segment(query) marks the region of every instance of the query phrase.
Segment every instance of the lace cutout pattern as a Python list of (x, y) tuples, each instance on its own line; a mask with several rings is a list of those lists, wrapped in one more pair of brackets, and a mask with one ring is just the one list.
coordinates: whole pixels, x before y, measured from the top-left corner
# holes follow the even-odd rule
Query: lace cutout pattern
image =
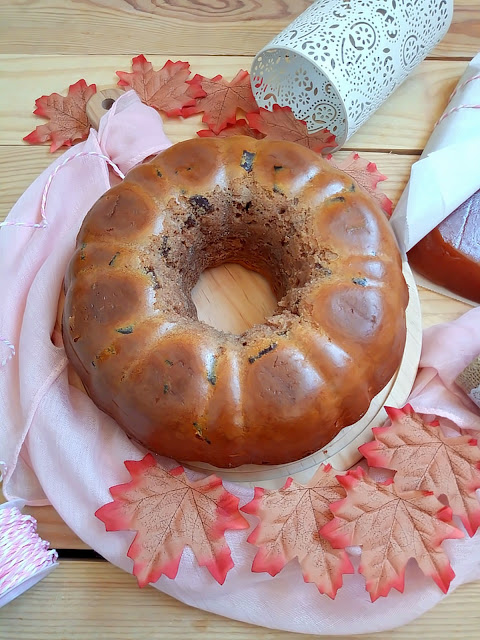
[(258, 105), (268, 109), (275, 103), (291, 107), (296, 117), (305, 120), (311, 132), (327, 127), (336, 136), (339, 147), (361, 126), (441, 39), (449, 27), (453, 11), (453, 0), (358, 0), (347, 2), (340, 0), (319, 0), (277, 36), (256, 56), (252, 68), (252, 86)]

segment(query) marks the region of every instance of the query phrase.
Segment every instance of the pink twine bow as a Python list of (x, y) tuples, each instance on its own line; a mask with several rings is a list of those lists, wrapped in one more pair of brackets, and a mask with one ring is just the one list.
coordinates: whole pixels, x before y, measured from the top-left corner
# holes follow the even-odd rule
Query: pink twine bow
[(48, 194), (53, 180), (59, 171), (70, 162), (77, 158), (88, 156), (97, 157), (104, 160), (115, 172), (122, 180), (126, 177), (125, 176), (118, 166), (106, 155), (93, 151), (86, 152), (81, 152), (66, 158), (52, 171), (48, 178), (43, 191), (40, 210), (42, 222), (38, 223), (19, 222), (7, 221), (0, 223), (0, 227), (5, 226), (13, 226), (33, 228), (43, 228), (47, 227), (48, 223), (46, 216), (46, 207)]

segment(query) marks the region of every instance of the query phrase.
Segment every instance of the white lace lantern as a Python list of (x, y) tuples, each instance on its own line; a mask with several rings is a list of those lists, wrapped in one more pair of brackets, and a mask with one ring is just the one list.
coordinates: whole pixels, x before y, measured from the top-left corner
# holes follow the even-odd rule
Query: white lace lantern
[(441, 40), (447, 31), (453, 15), (453, 0), (319, 0), (303, 13), (256, 55), (252, 66), (251, 75), (253, 92), (259, 105), (270, 110), (273, 104), (291, 107), (296, 117), (305, 120), (311, 133), (327, 127), (336, 137), (338, 148), (344, 144)]

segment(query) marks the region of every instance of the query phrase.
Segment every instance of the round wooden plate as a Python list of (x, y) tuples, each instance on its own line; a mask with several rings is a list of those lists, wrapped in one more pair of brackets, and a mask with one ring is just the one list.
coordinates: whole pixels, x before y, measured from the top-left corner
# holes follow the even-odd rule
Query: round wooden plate
[[(336, 469), (345, 471), (361, 459), (358, 447), (372, 439), (371, 428), (382, 424), (387, 417), (384, 406), (400, 407), (404, 405), (411, 391), (417, 372), (421, 349), (422, 328), (420, 303), (414, 277), (406, 260), (403, 264), (403, 273), (409, 289), (409, 302), (406, 312), (407, 336), (403, 358), (399, 369), (382, 391), (373, 399), (367, 413), (355, 424), (345, 428), (322, 450), (296, 462), (273, 466), (245, 465), (232, 469), (220, 469), (204, 463), (181, 463), (188, 468), (202, 472), (213, 472), (225, 480), (249, 486), (258, 486), (270, 489), (280, 488), (289, 476), (302, 483), (308, 482), (322, 463), (329, 463)], [(199, 318), (219, 328), (240, 333), (256, 322), (262, 322), (267, 312), (272, 311), (276, 303), (268, 286), (261, 277), (234, 265), (225, 265), (202, 275), (192, 295), (198, 311)], [(239, 299), (240, 291), (245, 298), (246, 307)]]

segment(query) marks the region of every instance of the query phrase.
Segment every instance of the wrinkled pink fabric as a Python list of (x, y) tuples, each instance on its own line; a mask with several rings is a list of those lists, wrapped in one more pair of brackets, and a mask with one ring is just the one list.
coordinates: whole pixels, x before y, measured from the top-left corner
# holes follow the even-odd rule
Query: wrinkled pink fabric
[(410, 402), (418, 412), (426, 414), (435, 414), (451, 421), (463, 429), (480, 430), (480, 410), (455, 383), (455, 379), (472, 360), (480, 354), (480, 306), (452, 322), (434, 326), (424, 331), (422, 352), (419, 365), (420, 369), (410, 396)]
[[(134, 536), (133, 532), (105, 532), (104, 524), (93, 516), (97, 508), (111, 500), (109, 487), (130, 480), (122, 461), (143, 458), (144, 450), (132, 443), (110, 418), (98, 410), (86, 395), (68, 384), (65, 351), (51, 340), (64, 271), (75, 244), (75, 238), (87, 209), (110, 186), (105, 161), (89, 157), (72, 161), (56, 175), (47, 205), (47, 229), (5, 228), (0, 233), (0, 289), (3, 298), (0, 313), (0, 335), (14, 343), (17, 355), (0, 369), (0, 458), (6, 462), (4, 491), (9, 500), (18, 497), (37, 505), (50, 502), (77, 535), (114, 564), (131, 573), (133, 563), (125, 554)], [(445, 597), (431, 580), (424, 578), (414, 563), (407, 569), (405, 594), (394, 593), (371, 604), (362, 575), (346, 576), (335, 601), (319, 594), (314, 584), (304, 584), (298, 562), (291, 562), (275, 578), (249, 570), (256, 550), (246, 542), (249, 531), (233, 531), (226, 534), (235, 564), (223, 586), (218, 585), (205, 568), (199, 568), (189, 548), (184, 552), (176, 580), (161, 577), (155, 587), (188, 604), (232, 618), (268, 627), (314, 634), (332, 635), (373, 632), (400, 626), (421, 615)], [(473, 309), (457, 323), (426, 331), (422, 366), (412, 403), (432, 414), (438, 404), (445, 416), (471, 428), (480, 428), (479, 413), (450, 384), (459, 367), (480, 352), (480, 309)], [(93, 131), (86, 142), (67, 151), (67, 155), (90, 149), (108, 154), (124, 172), (144, 158), (168, 146), (159, 116), (130, 93), (121, 97), (102, 123), (98, 137)], [(460, 584), (480, 578), (480, 533), (472, 539), (445, 542), (456, 576), (451, 590)], [(38, 217), (42, 188), (55, 163), (36, 180), (14, 207), (8, 219), (36, 221)], [(254, 490), (226, 483), (227, 489), (238, 496), (242, 506), (252, 498)], [(174, 462), (159, 458), (159, 462), (171, 467)], [(248, 516), (253, 526), (256, 518)], [(460, 342), (462, 357), (458, 358)]]

